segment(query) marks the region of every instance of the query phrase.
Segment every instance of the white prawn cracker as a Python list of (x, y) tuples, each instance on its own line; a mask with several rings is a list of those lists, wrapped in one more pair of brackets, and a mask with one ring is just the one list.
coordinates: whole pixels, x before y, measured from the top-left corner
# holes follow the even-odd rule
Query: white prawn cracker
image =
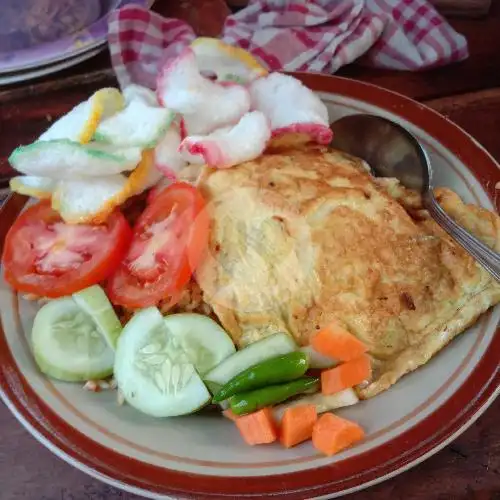
[(250, 94), (245, 87), (235, 84), (222, 84), (211, 81), (200, 74), (196, 61), (195, 54), (191, 48), (186, 48), (179, 56), (162, 70), (158, 82), (158, 98), (163, 105), (182, 115), (185, 129), (188, 135), (209, 133), (221, 127), (235, 124), (250, 108)]
[(155, 162), (154, 150), (150, 149), (143, 151), (141, 161), (135, 170), (129, 175), (127, 184), (128, 196), (139, 194), (156, 185), (163, 177), (163, 173), (156, 167)]
[(89, 99), (77, 105), (68, 113), (64, 115), (50, 126), (39, 138), (40, 141), (59, 139), (66, 139), (81, 143), (86, 143), (91, 140), (101, 120), (105, 119), (122, 109), (124, 105), (123, 97), (119, 90), (115, 88), (103, 88), (94, 93)]
[(96, 131), (94, 137), (96, 140), (112, 144), (118, 146), (137, 146), (147, 148), (154, 147), (165, 133), (175, 116), (174, 112), (164, 107), (157, 107), (149, 105), (139, 98), (134, 98), (124, 109), (111, 117), (101, 122)]
[(50, 199), (58, 181), (46, 177), (28, 176), (17, 176), (10, 179), (9, 184), (10, 189), (14, 192), (39, 199)]
[(245, 84), (250, 82), (262, 76), (267, 75), (267, 71), (250, 53), (243, 49), (229, 45), (215, 38), (200, 37), (191, 43), (191, 48), (195, 55), (200, 73), (212, 73), (216, 75), (217, 81), (232, 81)]
[(158, 183), (163, 175), (155, 168), (153, 150), (144, 150), (140, 163), (128, 177), (122, 174), (64, 181), (60, 181), (52, 198), (52, 206), (67, 223), (103, 223), (114, 209), (124, 203), (130, 197), (141, 193)]
[(267, 76), (254, 81), (249, 87), (252, 101), (252, 109), (262, 111), (270, 121), (273, 139), (289, 134), (303, 135), (320, 144), (329, 144), (333, 135), (329, 125), (328, 111), (325, 105), (316, 94), (305, 86), (298, 80), (290, 76), (279, 73), (272, 73)]
[(179, 131), (173, 125), (166, 133), (154, 150), (154, 159), (156, 168), (168, 179), (172, 181), (176, 180), (178, 175), (186, 165), (187, 163), (178, 150), (181, 143), (181, 136)]
[(137, 147), (118, 147), (96, 143), (82, 144), (68, 140), (62, 139), (61, 140), (39, 141), (29, 145), (16, 148), (9, 158), (10, 164), (18, 171), (31, 176), (40, 176), (60, 180), (71, 180), (77, 177), (107, 176), (133, 170), (141, 159), (141, 149)]
[(155, 92), (149, 88), (136, 84), (130, 84), (122, 90), (124, 100), (127, 105), (131, 103), (132, 101), (137, 99), (150, 106), (160, 106)]
[(184, 157), (192, 163), (206, 164), (212, 167), (227, 168), (243, 162), (253, 160), (262, 154), (271, 136), (271, 130), (268, 120), (262, 112), (254, 111), (246, 114), (235, 126), (218, 130), (206, 136), (188, 136), (181, 143), (180, 150)]
[(128, 197), (127, 185), (128, 181), (126, 176), (118, 174), (96, 178), (61, 181), (54, 193), (52, 199), (52, 206), (61, 216), (64, 221), (71, 224), (86, 223), (100, 223), (104, 222), (113, 209), (125, 201)]

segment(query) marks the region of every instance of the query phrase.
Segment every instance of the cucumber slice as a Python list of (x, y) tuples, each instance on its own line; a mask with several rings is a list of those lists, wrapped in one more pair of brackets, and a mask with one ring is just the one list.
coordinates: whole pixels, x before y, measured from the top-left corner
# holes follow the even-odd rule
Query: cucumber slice
[(98, 285), (94, 285), (74, 294), (73, 299), (94, 321), (107, 343), (112, 349), (116, 349), (117, 340), (122, 330), (122, 326), (118, 317), (115, 312), (111, 303), (102, 288)]
[(115, 379), (126, 401), (132, 406), (142, 412), (155, 417), (176, 416), (194, 412), (208, 404), (212, 397), (187, 356), (170, 335), (163, 318), (157, 308), (151, 307), (136, 313), (127, 324), (118, 340), (114, 370)]
[(65, 381), (85, 381), (91, 379), (100, 379), (108, 377), (113, 371), (114, 355), (113, 351), (107, 344), (93, 320), (87, 313), (83, 311), (71, 297), (66, 297), (46, 303), (38, 312), (35, 318), (32, 331), (32, 345), (34, 357), (41, 371), (53, 378)]
[(310, 368), (323, 369), (334, 367), (338, 364), (338, 361), (332, 358), (323, 355), (318, 352), (310, 345), (299, 348), (301, 349), (299, 350), (305, 353), (309, 356), (310, 363), (309, 364)]
[(17, 170), (28, 175), (37, 176), (43, 176), (59, 180), (71, 180), (79, 176), (87, 177), (91, 176), (107, 176), (135, 169), (141, 158), (141, 149), (137, 147), (127, 147), (121, 148), (113, 146), (94, 143), (82, 144), (65, 139), (55, 140), (39, 141), (29, 145), (16, 148), (9, 158), (9, 162)]
[(175, 115), (173, 112), (163, 107), (154, 107), (149, 105), (140, 99), (133, 99), (126, 108), (109, 118), (100, 123), (95, 133), (94, 138), (99, 141), (107, 142), (117, 146), (138, 146), (146, 148), (153, 148), (165, 134)]
[(289, 408), (301, 405), (308, 404), (315, 405), (318, 414), (356, 404), (359, 400), (354, 390), (349, 388), (332, 395), (324, 395), (321, 393), (317, 393), (305, 396), (301, 396), (293, 400), (277, 405), (273, 409), (273, 413), (277, 422), (277, 423), (281, 422), (284, 412)]
[(170, 334), (180, 347), (186, 354), (189, 360), (195, 367), (198, 372), (202, 375), (206, 373), (236, 351), (233, 341), (225, 331), (214, 321), (208, 317), (199, 314), (189, 313), (167, 315), (164, 320), (167, 328)]
[(203, 377), (211, 387), (213, 383), (217, 384), (221, 386), (225, 384), (235, 376), (244, 370), (265, 360), (281, 354), (286, 354), (296, 350), (297, 346), (291, 336), (285, 333), (276, 333), (251, 344), (227, 358)]

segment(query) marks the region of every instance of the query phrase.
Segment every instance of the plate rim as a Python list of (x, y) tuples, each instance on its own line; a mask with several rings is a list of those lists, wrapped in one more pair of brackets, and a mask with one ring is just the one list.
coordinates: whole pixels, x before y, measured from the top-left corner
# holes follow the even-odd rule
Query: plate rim
[[(19, 371), (7, 345), (4, 333), (0, 330), (0, 395), (8, 407), (34, 437), (70, 464), (99, 479), (131, 492), (155, 498), (209, 498), (233, 497), (242, 498), (270, 498), (279, 493), (281, 498), (312, 498), (326, 495), (330, 498), (360, 490), (388, 479), (416, 465), (440, 450), (468, 428), (487, 408), (500, 393), (500, 368), (497, 353), (500, 349), (500, 328), (497, 328), (489, 347), (467, 379), (445, 403), (421, 421), (392, 440), (364, 453), (331, 465), (279, 475), (258, 476), (258, 483), (247, 477), (206, 476), (176, 471), (144, 463), (117, 453), (93, 441), (59, 417), (37, 396)], [(343, 96), (372, 104), (396, 115), (423, 129), (459, 158), (479, 181), (498, 211), (500, 201), (495, 195), (495, 186), (484, 182), (486, 176), (495, 174), (500, 168), (497, 162), (477, 141), (455, 124), (432, 109), (398, 93), (368, 83), (335, 76), (307, 73), (294, 73), (303, 83), (313, 90)], [(6, 201), (0, 213), (0, 219), (7, 218), (9, 226), (24, 203), (23, 197), (15, 195)], [(408, 442), (412, 445), (402, 453), (393, 445), (398, 441)], [(0, 248), (8, 227), (2, 227), (0, 233)]]
[(104, 48), (104, 41), (102, 43), (87, 51), (66, 59), (61, 60), (51, 64), (36, 67), (20, 72), (0, 74), (0, 85), (5, 86), (23, 82), (27, 82), (39, 78), (55, 73), (79, 64), (101, 53)]
[[(155, 0), (116, 0), (115, 4), (110, 11), (100, 17), (87, 27), (58, 39), (40, 45), (45, 45), (50, 52), (47, 56), (24, 64), (20, 61), (12, 63), (13, 62), (0, 63), (0, 74), (21, 72), (38, 68), (42, 66), (47, 66), (62, 61), (66, 60), (97, 48), (106, 43), (107, 39), (106, 19), (112, 11), (128, 5), (133, 5), (140, 6), (150, 9)], [(82, 46), (77, 48), (73, 44), (62, 52), (58, 52), (58, 47), (65, 42), (77, 37), (80, 32), (90, 31), (97, 23), (103, 23), (103, 29), (90, 40)], [(26, 48), (15, 52), (24, 52), (25, 56), (29, 58), (28, 53), (36, 49), (34, 48)]]

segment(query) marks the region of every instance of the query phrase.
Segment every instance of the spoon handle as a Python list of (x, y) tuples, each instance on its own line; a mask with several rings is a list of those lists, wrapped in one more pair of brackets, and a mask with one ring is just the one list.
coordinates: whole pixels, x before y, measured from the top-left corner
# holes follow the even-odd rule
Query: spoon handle
[(473, 257), (500, 283), (500, 254), (494, 251), (454, 221), (442, 208), (439, 204), (431, 190), (424, 197), (425, 207), (436, 222), (458, 243)]

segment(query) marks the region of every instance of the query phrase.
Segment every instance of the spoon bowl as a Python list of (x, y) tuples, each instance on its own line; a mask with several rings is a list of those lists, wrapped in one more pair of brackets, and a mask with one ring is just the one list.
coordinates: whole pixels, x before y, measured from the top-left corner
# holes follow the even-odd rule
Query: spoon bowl
[(425, 150), (419, 142), (408, 130), (394, 122), (381, 117), (367, 114), (356, 114), (343, 117), (330, 125), (333, 133), (332, 147), (363, 159), (369, 166), (374, 176), (396, 178), (403, 186), (421, 193), (424, 206), (436, 221), (445, 230), (489, 272), (500, 283), (500, 255), (491, 249), (457, 223), (441, 208), (433, 193), (433, 175), (431, 163)]

